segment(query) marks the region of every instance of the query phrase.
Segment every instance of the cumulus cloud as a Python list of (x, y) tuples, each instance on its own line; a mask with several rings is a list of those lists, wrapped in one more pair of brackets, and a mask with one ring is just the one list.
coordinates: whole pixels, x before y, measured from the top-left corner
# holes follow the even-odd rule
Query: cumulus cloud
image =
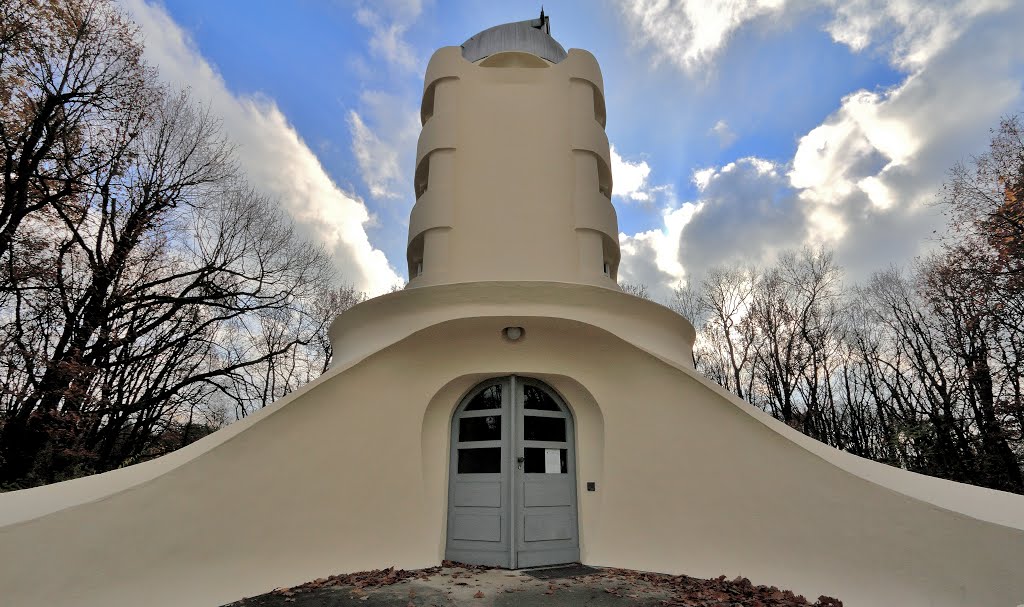
[(260, 190), (277, 198), (294, 219), (301, 231), (328, 249), (344, 278), (358, 288), (375, 294), (386, 291), (401, 280), (382, 252), (370, 244), (365, 228), (373, 219), (364, 203), (358, 197), (339, 188), (327, 174), (317, 158), (272, 100), (257, 95), (241, 96), (231, 93), (219, 73), (203, 58), (190, 38), (163, 9), (140, 0), (122, 0), (141, 28), (146, 40), (146, 57), (159, 71), (162, 78), (175, 86), (189, 87), (198, 101), (208, 104), (212, 112), (222, 118), (225, 132), (237, 146), (237, 156), (241, 167), (251, 183)]
[(610, 148), (613, 185), (613, 195), (628, 200), (646, 202), (651, 200), (652, 189), (647, 182), (651, 169), (646, 161), (631, 161), (623, 159), (612, 144)]
[(707, 168), (698, 169), (693, 172), (692, 180), (693, 184), (697, 186), (698, 190), (702, 191), (705, 189), (717, 172), (716, 167), (705, 167)]
[(970, 35), (950, 38), (947, 47), (930, 52), (927, 62), (898, 86), (882, 93), (858, 92), (843, 99), (839, 109), (822, 124), (801, 139), (789, 173), (793, 187), (801, 188), (801, 197), (817, 225), (816, 238), (837, 248), (846, 267), (857, 277), (894, 261), (903, 262), (930, 245), (932, 232), (943, 227), (933, 203), (951, 165), (984, 148), (990, 130), (1003, 114), (1018, 111), (1022, 100), (1020, 80), (1024, 53), (1015, 39), (1024, 16), (1024, 6), (1019, 6), (997, 19), (980, 19), (969, 26)]
[(761, 158), (747, 157), (703, 173), (699, 198), (695, 205), (696, 211), (679, 234), (678, 256), (687, 276), (699, 280), (709, 267), (740, 262), (766, 263), (772, 261), (780, 251), (807, 238), (808, 224), (803, 207), (795, 191), (788, 187), (786, 175), (777, 164)]
[[(693, 180), (698, 189), (695, 211), (678, 236), (678, 258), (688, 277), (695, 277), (710, 266), (737, 260), (759, 263), (769, 261), (780, 249), (820, 243), (835, 249), (851, 280), (863, 280), (869, 273), (893, 263), (904, 263), (934, 244), (933, 231), (942, 231), (942, 218), (932, 204), (952, 165), (984, 147), (990, 130), (1004, 114), (1019, 111), (1023, 99), (1019, 77), (1024, 69), (1024, 50), (1016, 39), (1024, 16), (1024, 4), (1000, 2), (924, 2), (920, 0), (877, 2), (859, 1), (837, 4), (828, 30), (835, 40), (854, 49), (887, 50), (894, 65), (908, 71), (902, 82), (888, 90), (856, 91), (840, 99), (833, 113), (799, 139), (794, 156), (775, 161), (747, 158), (723, 166), (694, 169)], [(665, 243), (642, 254), (656, 256), (674, 243)], [(651, 231), (622, 239), (625, 243), (649, 235)], [(686, 53), (668, 44), (663, 52)], [(669, 234), (668, 223), (656, 234)], [(1004, 13), (984, 17), (999, 9)]]
[(655, 300), (663, 301), (667, 300), (673, 287), (686, 280), (687, 273), (680, 262), (680, 241), (684, 230), (696, 213), (701, 210), (701, 204), (687, 203), (678, 204), (671, 195), (672, 203), (665, 207), (662, 212), (663, 228), (630, 235), (621, 232), (619, 236), (621, 254), (618, 281), (646, 285), (650, 294)]

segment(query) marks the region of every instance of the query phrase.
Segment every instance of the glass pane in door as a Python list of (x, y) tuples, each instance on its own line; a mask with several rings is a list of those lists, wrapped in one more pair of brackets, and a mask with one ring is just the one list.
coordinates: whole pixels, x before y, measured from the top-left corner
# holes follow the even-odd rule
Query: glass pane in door
[(552, 411), (561, 411), (559, 405), (543, 390), (534, 386), (528, 385), (524, 385), (524, 401), (523, 405), (524, 409), (528, 409)]
[(466, 411), (484, 410), (495, 409), (500, 409), (502, 404), (501, 391), (501, 385), (494, 385), (485, 389), (475, 396), (465, 408)]
[(494, 415), (492, 416), (470, 417), (464, 417), (459, 420), (459, 426), (458, 441), (463, 442), (483, 441), (492, 440), (501, 440), (501, 416)]
[(568, 472), (567, 449), (549, 449), (528, 447), (524, 449), (524, 461), (523, 472), (528, 473), (553, 474), (564, 474)]
[(559, 442), (565, 442), (566, 438), (566, 423), (564, 418), (558, 417), (548, 417), (524, 416), (524, 439), (529, 440)]
[(492, 448), (458, 448), (457, 471), (460, 474), (495, 473), (501, 473), (501, 447), (494, 447)]

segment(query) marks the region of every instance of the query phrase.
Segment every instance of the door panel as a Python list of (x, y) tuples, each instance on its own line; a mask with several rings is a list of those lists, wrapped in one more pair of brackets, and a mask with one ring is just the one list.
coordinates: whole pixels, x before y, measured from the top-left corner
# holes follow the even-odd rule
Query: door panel
[(502, 504), (501, 482), (468, 482), (457, 483), (453, 491), (452, 504), (459, 507), (481, 507), (500, 508)]
[(572, 529), (572, 517), (563, 511), (545, 513), (536, 511), (542, 509), (531, 509), (531, 513), (526, 515), (524, 529), (524, 539), (529, 542), (536, 541), (565, 540), (571, 540), (573, 536)]
[(553, 482), (544, 482), (548, 479), (544, 479), (525, 484), (523, 503), (524, 507), (567, 506), (573, 506), (572, 489), (559, 479)]
[(502, 538), (502, 518), (500, 514), (465, 514), (461, 513), (454, 516), (453, 523), (452, 538), (459, 540), (494, 542), (500, 542)]
[(556, 394), (542, 382), (514, 376), (487, 381), (476, 387), (459, 406), (453, 419), (450, 461), (448, 529), (445, 558), (468, 563), (501, 566), (511, 568), (571, 562), (579, 560), (574, 431), (571, 412)]
[(511, 436), (509, 428), (511, 399), (508, 380), (500, 379), (483, 383), (475, 388), (458, 408), (451, 429), (451, 450), (449, 470), (448, 527), (445, 558), (462, 562), (505, 567), (512, 566), (510, 521), (511, 503)]
[(522, 405), (514, 410), (517, 454), (523, 458), (521, 466), (517, 466), (515, 488), (520, 499), (516, 500), (517, 519), (522, 522), (516, 534), (516, 554), (518, 566), (531, 566), (571, 562), (579, 559), (576, 490), (574, 431), (571, 413), (552, 390), (540, 382), (523, 378), (515, 388), (516, 402)]

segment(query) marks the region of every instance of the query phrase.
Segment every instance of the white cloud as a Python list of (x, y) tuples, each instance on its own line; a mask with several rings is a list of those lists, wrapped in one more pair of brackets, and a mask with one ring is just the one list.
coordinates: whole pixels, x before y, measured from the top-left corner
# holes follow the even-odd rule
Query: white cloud
[[(816, 243), (831, 246), (854, 282), (892, 263), (905, 263), (934, 244), (931, 232), (942, 229), (942, 216), (932, 205), (951, 165), (984, 149), (989, 132), (1003, 114), (1019, 111), (1024, 98), (1019, 80), (1024, 67), (1024, 48), (1019, 43), (1019, 31), (1024, 19), (1024, 3), (988, 2), (924, 2), (920, 0), (829, 2), (835, 9), (829, 31), (835, 40), (857, 50), (883, 50), (907, 74), (900, 84), (887, 90), (855, 92), (838, 101), (835, 112), (800, 138), (794, 156), (777, 163), (751, 158), (694, 170), (691, 177), (698, 190), (697, 209), (682, 230), (676, 248), (685, 273), (693, 278), (712, 265), (734, 261), (766, 263), (778, 250)], [(653, 268), (666, 266), (655, 261), (675, 244), (657, 241), (642, 252), (640, 245), (669, 232), (667, 221), (662, 229), (621, 238), (639, 254), (649, 255)], [(667, 44), (659, 52), (677, 52), (677, 58), (686, 58), (685, 49)], [(676, 277), (667, 272), (659, 278), (668, 286)], [(1006, 11), (991, 19), (980, 15), (1001, 9)], [(644, 267), (643, 260), (629, 260), (634, 267)]]
[(719, 119), (709, 131), (718, 138), (720, 147), (725, 148), (731, 145), (737, 137), (728, 124), (724, 119)]
[[(800, 140), (789, 171), (791, 185), (799, 190), (813, 223), (812, 240), (837, 247), (842, 240), (861, 238), (868, 219), (885, 212), (926, 213), (951, 165), (973, 151), (1004, 112), (1014, 110), (1021, 91), (1012, 66), (1024, 57), (1012, 42), (1012, 28), (989, 27), (958, 43), (958, 36), (946, 36), (947, 48), (929, 50), (928, 61), (895, 88), (879, 93), (859, 90), (843, 99), (838, 110)], [(948, 16), (931, 20), (936, 28), (946, 32)], [(933, 41), (938, 36), (922, 30), (916, 34), (924, 40)], [(1002, 61), (986, 63), (985, 57), (1000, 56)], [(922, 234), (917, 229), (907, 234)]]
[(790, 184), (800, 191), (800, 198), (808, 204), (812, 228), (810, 237), (814, 243), (833, 245), (847, 233), (845, 222), (835, 207), (843, 205), (854, 195), (866, 195), (877, 209), (892, 207), (892, 193), (884, 182), (885, 176), (908, 164), (914, 158), (927, 134), (925, 129), (916, 134), (904, 115), (892, 107), (893, 100), (899, 97), (902, 87), (884, 94), (859, 91), (843, 99), (839, 110), (801, 139), (791, 164), (789, 175)]
[(208, 104), (212, 112), (222, 118), (224, 131), (237, 146), (237, 158), (249, 181), (260, 190), (276, 197), (295, 220), (300, 230), (328, 248), (344, 278), (358, 288), (376, 294), (386, 291), (401, 280), (382, 252), (370, 244), (365, 228), (372, 220), (372, 216), (359, 198), (340, 189), (328, 175), (316, 157), (272, 100), (259, 96), (239, 96), (231, 93), (219, 73), (203, 58), (190, 38), (163, 9), (140, 0), (121, 0), (145, 35), (147, 60), (158, 68), (162, 78), (175, 86), (189, 87), (197, 101)]
[(612, 144), (610, 148), (614, 196), (620, 197), (629, 200), (647, 202), (651, 200), (651, 195), (655, 188), (651, 188), (647, 182), (651, 169), (647, 162), (642, 160), (633, 162), (623, 159)]
[(629, 21), (637, 32), (635, 39), (654, 47), (656, 61), (667, 60), (690, 73), (710, 62), (725, 45), (732, 33), (748, 21), (781, 12), (786, 7), (786, 0), (622, 0), (622, 7)]
[(352, 151), (357, 161), (361, 176), (372, 197), (397, 199), (412, 196), (411, 175), (417, 139), (420, 129), (419, 114), (415, 104), (398, 96), (376, 91), (367, 91), (360, 96), (362, 112), (350, 110), (347, 118), (352, 137)]
[(703, 191), (707, 186), (718, 171), (713, 166), (700, 169), (694, 170), (693, 173), (692, 182), (697, 186), (698, 190)]
[(761, 158), (745, 157), (718, 168), (709, 168), (698, 171), (700, 186), (694, 214), (680, 232), (678, 248), (679, 260), (689, 278), (700, 280), (705, 270), (716, 265), (737, 262), (765, 263), (772, 261), (779, 251), (806, 238), (808, 223), (803, 206), (793, 190), (788, 187), (786, 175), (776, 163)]
[(680, 240), (684, 229), (700, 208), (700, 204), (688, 203), (678, 204), (674, 202), (662, 211), (663, 229), (638, 233), (631, 236), (624, 233), (619, 234), (621, 256), (618, 281), (646, 285), (652, 298), (658, 301), (667, 301), (672, 287), (685, 280), (686, 273), (679, 259)]
[(373, 197), (390, 197), (396, 195), (388, 190), (386, 182), (397, 164), (397, 158), (393, 155), (389, 158), (382, 158), (378, 150), (381, 146), (380, 140), (365, 124), (357, 111), (349, 110), (348, 121), (352, 135), (352, 151), (360, 167), (364, 181)]
[[(884, 94), (859, 91), (843, 99), (839, 110), (800, 140), (789, 175), (791, 185), (801, 190), (801, 198), (816, 206), (838, 205), (857, 192), (865, 193), (877, 208), (884, 209), (892, 205), (892, 194), (884, 183), (884, 176), (912, 162), (928, 134), (926, 129), (913, 129), (909, 119), (893, 105), (908, 86), (913, 86), (915, 79), (911, 78), (900, 87)], [(844, 230), (832, 220), (819, 222), (818, 240), (824, 242), (840, 237)], [(819, 218), (835, 215), (824, 209), (819, 209)]]
[(780, 20), (786, 16), (817, 7), (830, 11), (830, 19), (825, 28), (834, 41), (859, 52), (874, 44), (888, 48), (893, 65), (908, 71), (916, 70), (961, 35), (969, 23), (980, 15), (1007, 9), (1014, 0), (661, 0), (618, 0), (641, 45), (653, 47), (655, 61), (669, 61), (690, 74), (710, 65), (738, 29), (761, 20)]
[(827, 4), (835, 8), (834, 18), (825, 28), (835, 41), (846, 45), (855, 51), (863, 50), (880, 37), (886, 37), (894, 30), (889, 44), (892, 64), (908, 71), (916, 70), (961, 35), (970, 22), (979, 15), (1008, 8), (1013, 0), (830, 0)]
[(414, 50), (404, 38), (408, 29), (422, 12), (423, 6), (419, 0), (395, 0), (375, 3), (361, 6), (356, 10), (355, 17), (358, 23), (368, 29), (371, 33), (369, 45), (371, 53), (384, 59), (392, 65), (407, 71), (416, 72), (419, 68), (419, 58)]

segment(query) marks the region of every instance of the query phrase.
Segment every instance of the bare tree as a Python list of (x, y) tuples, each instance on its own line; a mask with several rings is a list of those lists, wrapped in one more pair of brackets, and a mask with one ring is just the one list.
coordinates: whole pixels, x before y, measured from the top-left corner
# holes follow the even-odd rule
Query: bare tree
[[(224, 401), (257, 384), (252, 370), (260, 369), (260, 407), (318, 374), (326, 364), (323, 343), (329, 313), (320, 299), (336, 282), (327, 253), (300, 237), (277, 203), (256, 193), (238, 178), (231, 149), (215, 119), (183, 95), (167, 92), (138, 61), (139, 46), (133, 29), (107, 1), (69, 0), (39, 6), (25, 2), (29, 15), (12, 35), (4, 28), (4, 84), (23, 82), (10, 96), (32, 110), (36, 84), (21, 74), (54, 73), (50, 66), (62, 66), (70, 81), (88, 83), (67, 94), (67, 106), (46, 118), (4, 105), (2, 127), (8, 142), (8, 163), (35, 155), (40, 159), (27, 174), (9, 169), (3, 208), (11, 209), (0, 229), (9, 230), (0, 278), (0, 374), (6, 382), (0, 396), (0, 485), (23, 486), (109, 469), (175, 448), (224, 421)], [(31, 125), (40, 125), (42, 141), (55, 136), (54, 145), (31, 146)], [(141, 78), (114, 92), (105, 78)], [(39, 96), (43, 105), (62, 87)], [(91, 61), (78, 54), (94, 47)]]
[[(218, 380), (223, 394), (233, 405), (236, 417), (242, 417), (269, 404), (317, 377), (328, 369), (333, 352), (328, 330), (334, 318), (367, 298), (365, 294), (346, 284), (339, 287), (319, 289), (301, 302), (294, 302), (287, 312), (287, 318), (274, 317), (258, 317), (255, 322), (241, 328), (233, 337), (233, 341), (243, 352), (254, 350), (258, 356), (258, 362), (235, 371)], [(270, 356), (270, 352), (282, 352), (276, 356)]]
[(754, 379), (751, 366), (755, 343), (755, 325), (748, 316), (757, 286), (757, 273), (755, 269), (738, 266), (710, 269), (702, 282), (701, 301), (708, 318), (703, 327), (709, 343), (726, 374), (727, 380), (724, 385), (742, 398), (751, 393), (750, 385)]
[(620, 287), (623, 292), (643, 299), (651, 299), (647, 285), (639, 283), (621, 282)]
[(692, 356), (694, 367), (699, 370), (703, 369), (704, 360), (701, 341), (705, 332), (704, 328), (707, 321), (707, 312), (701, 297), (701, 291), (687, 283), (681, 283), (674, 288), (668, 307), (688, 320), (695, 329), (697, 342), (693, 348)]
[(917, 292), (912, 281), (894, 269), (875, 275), (862, 295), (870, 320), (878, 329), (877, 336), (858, 335), (860, 350), (874, 398), (890, 427), (888, 439), (904, 466), (919, 471), (964, 481), (974, 476), (973, 452), (968, 434), (961, 421), (963, 417), (957, 377), (960, 371), (957, 361), (944, 346), (941, 328), (929, 313), (927, 303)]
[(8, 253), (16, 233), (23, 220), (34, 213), (77, 203), (77, 193), (89, 187), (88, 180), (95, 171), (116, 162), (109, 152), (108, 140), (123, 136), (124, 116), (145, 102), (147, 73), (141, 61), (141, 49), (134, 26), (106, 0), (43, 2), (28, 0), (8, 0), (0, 10), (0, 144), (2, 148), (3, 198), (0, 202), (0, 260)]
[(713, 269), (699, 286), (678, 289), (670, 305), (692, 321), (698, 333), (693, 355), (696, 369), (790, 425), (823, 442), (876, 460), (953, 480), (1024, 493), (1024, 387), (1021, 355), (1024, 344), (1024, 139), (1019, 116), (1002, 120), (986, 153), (954, 168), (941, 201), (950, 215), (950, 229), (939, 251), (915, 264), (909, 273), (895, 268), (876, 273), (865, 286), (846, 290), (831, 251), (808, 249), (782, 254), (777, 262), (759, 273), (734, 267)]

